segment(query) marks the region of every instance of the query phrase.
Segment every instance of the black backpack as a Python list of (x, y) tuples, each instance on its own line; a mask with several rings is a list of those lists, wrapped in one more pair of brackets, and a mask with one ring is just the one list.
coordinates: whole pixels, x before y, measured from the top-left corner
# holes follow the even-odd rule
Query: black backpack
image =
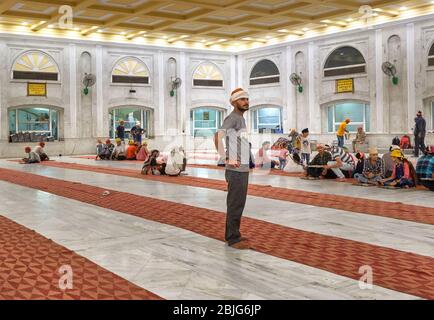
[(396, 145), (400, 146), (400, 140), (398, 136), (395, 136), (392, 141), (392, 145)]

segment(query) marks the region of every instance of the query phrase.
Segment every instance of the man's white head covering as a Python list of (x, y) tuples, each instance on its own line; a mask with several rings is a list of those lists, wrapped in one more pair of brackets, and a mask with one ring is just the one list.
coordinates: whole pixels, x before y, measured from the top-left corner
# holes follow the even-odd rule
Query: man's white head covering
[(230, 102), (231, 104), (236, 101), (240, 99), (247, 98), (248, 100), (249, 96), (248, 93), (241, 88), (237, 88), (231, 93)]
[(136, 125), (140, 125), (141, 124), (140, 121), (136, 121)]

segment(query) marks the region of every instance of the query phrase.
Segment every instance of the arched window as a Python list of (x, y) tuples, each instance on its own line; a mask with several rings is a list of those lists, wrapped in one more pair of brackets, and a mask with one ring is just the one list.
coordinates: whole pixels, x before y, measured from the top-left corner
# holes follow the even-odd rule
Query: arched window
[(109, 113), (109, 124), (110, 132), (109, 134), (111, 138), (116, 138), (116, 129), (119, 125), (121, 120), (125, 121), (124, 122), (125, 130), (125, 138), (132, 139), (129, 134), (132, 127), (135, 126), (137, 121), (141, 122), (141, 127), (145, 130), (144, 137), (149, 137), (153, 135), (151, 131), (152, 127), (152, 112), (150, 109), (137, 107), (138, 106), (127, 106), (120, 108), (112, 109)]
[(356, 49), (352, 47), (348, 46), (344, 46), (337, 49), (333, 51), (327, 59), (324, 66), (324, 77), (338, 76), (359, 73), (366, 73), (366, 63), (364, 58), (362, 54)]
[(58, 67), (52, 57), (45, 53), (37, 50), (27, 51), (19, 56), (15, 61), (12, 68), (12, 78), (16, 80), (34, 80), (57, 81), (59, 80), (59, 72)]
[[(28, 133), (29, 140), (33, 141), (41, 141), (41, 136), (51, 137), (55, 140), (58, 140), (59, 119), (59, 111), (46, 106), (40, 106), (37, 105), (33, 106), (28, 106), (9, 109), (9, 131), (13, 142), (25, 142), (23, 133)], [(20, 139), (20, 134), (23, 139)], [(18, 141), (15, 141), (15, 137)]]
[(118, 61), (113, 69), (112, 74), (112, 83), (142, 84), (149, 84), (149, 72), (147, 67), (144, 62), (137, 58), (133, 57), (128, 57), (122, 59)]
[(327, 112), (328, 122), (328, 132), (332, 133), (337, 131), (340, 124), (347, 118), (351, 120), (350, 124), (347, 126), (347, 130), (351, 132), (357, 132), (358, 127), (362, 126), (365, 132), (370, 132), (370, 108), (369, 104), (365, 104), (360, 102), (347, 101), (349, 102), (341, 102), (328, 106)]
[(258, 62), (253, 68), (250, 74), (250, 85), (256, 85), (274, 83), (280, 83), (280, 74), (276, 64), (269, 60), (265, 59)]
[(210, 63), (201, 63), (195, 71), (193, 75), (193, 86), (202, 87), (223, 87), (223, 79), (222, 75), (220, 71), (214, 64)]
[(430, 48), (428, 55), (428, 66), (434, 66), (434, 42)]
[(281, 107), (268, 106), (264, 106), (254, 110), (252, 119), (253, 123), (253, 132), (258, 133), (270, 132), (271, 133), (281, 133), (283, 132), (281, 111)]
[(221, 127), (222, 123), (223, 111), (210, 107), (202, 107), (200, 108), (192, 109), (190, 113), (191, 123), (191, 135), (195, 137), (208, 137), (213, 136), (216, 131)]

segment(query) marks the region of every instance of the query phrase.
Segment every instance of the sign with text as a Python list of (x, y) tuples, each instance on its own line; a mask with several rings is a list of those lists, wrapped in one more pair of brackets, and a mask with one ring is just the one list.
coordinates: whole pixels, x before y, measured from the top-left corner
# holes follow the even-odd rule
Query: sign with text
[(30, 96), (47, 96), (47, 92), (46, 83), (30, 83), (30, 81), (27, 85), (27, 95)]
[(354, 92), (354, 82), (353, 78), (350, 78), (346, 79), (337, 79), (336, 82), (336, 93), (341, 93)]

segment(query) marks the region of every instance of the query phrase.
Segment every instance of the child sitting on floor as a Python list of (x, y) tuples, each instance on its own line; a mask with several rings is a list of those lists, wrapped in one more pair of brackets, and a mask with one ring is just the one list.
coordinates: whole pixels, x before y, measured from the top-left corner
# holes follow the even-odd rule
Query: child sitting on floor
[(408, 161), (404, 156), (400, 150), (394, 150), (391, 152), (391, 156), (395, 164), (391, 177), (383, 179), (378, 182), (380, 185), (401, 188), (410, 188), (415, 187), (417, 181), (416, 176), (415, 170), (411, 162)]
[(144, 162), (141, 173), (145, 175), (151, 174), (154, 175), (159, 175), (160, 173), (158, 169), (157, 157), (158, 158), (160, 154), (160, 152), (159, 151), (155, 149), (154, 151), (153, 149), (147, 160)]

